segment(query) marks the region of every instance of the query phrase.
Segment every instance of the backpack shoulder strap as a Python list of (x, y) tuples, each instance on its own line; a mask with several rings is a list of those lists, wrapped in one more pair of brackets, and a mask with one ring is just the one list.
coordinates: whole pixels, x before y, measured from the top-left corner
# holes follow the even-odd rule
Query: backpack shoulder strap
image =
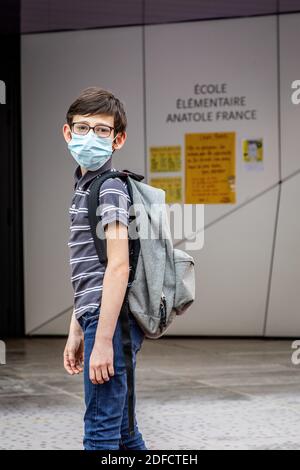
[[(90, 191), (88, 199), (88, 213), (92, 236), (93, 236), (95, 246), (100, 263), (105, 264), (107, 263), (107, 249), (105, 236), (101, 237), (97, 236), (97, 225), (102, 216), (97, 216), (97, 210), (99, 203), (99, 195), (102, 184), (107, 179), (112, 177), (114, 178), (118, 177), (126, 181), (131, 204), (133, 203), (133, 198), (132, 189), (129, 176), (130, 177), (138, 181), (144, 180), (144, 176), (135, 173), (128, 170), (118, 171), (107, 170), (101, 174), (97, 175), (90, 186)], [(137, 260), (139, 251), (135, 240), (130, 240), (130, 254), (134, 264)], [(132, 219), (132, 216), (128, 217)]]
[[(116, 171), (108, 170), (96, 176), (92, 182), (89, 189), (90, 189), (88, 200), (88, 214), (90, 225), (91, 231), (94, 241), (97, 253), (99, 260), (102, 264), (107, 262), (106, 247), (106, 239), (97, 236), (97, 225), (99, 220), (101, 220), (101, 217), (97, 215), (97, 209), (99, 205), (99, 195), (102, 184), (109, 178), (114, 177), (120, 177), (120, 172)], [(123, 179), (125, 177), (123, 173), (122, 175)]]

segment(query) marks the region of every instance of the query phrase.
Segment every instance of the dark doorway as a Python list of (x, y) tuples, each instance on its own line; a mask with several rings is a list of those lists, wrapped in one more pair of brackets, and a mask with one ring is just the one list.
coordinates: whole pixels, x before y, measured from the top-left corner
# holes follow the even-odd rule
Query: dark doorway
[[(15, 0), (6, 0), (1, 2), (0, 33), (0, 79), (5, 85), (5, 103), (0, 104), (0, 145), (1, 167), (0, 200), (1, 207), (0, 212), (1, 271), (0, 334), (1, 338), (24, 335), (24, 301), (23, 278), (23, 257), (22, 208), (21, 116), (20, 65), (20, 2)], [(1, 97), (3, 102), (3, 93)]]

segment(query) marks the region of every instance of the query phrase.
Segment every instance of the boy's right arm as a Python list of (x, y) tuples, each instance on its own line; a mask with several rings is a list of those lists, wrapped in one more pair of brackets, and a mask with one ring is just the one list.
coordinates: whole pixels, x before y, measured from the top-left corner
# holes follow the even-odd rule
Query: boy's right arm
[(75, 316), (73, 311), (71, 320), (68, 339), (64, 351), (64, 367), (70, 375), (78, 374), (83, 371), (84, 337), (82, 329)]

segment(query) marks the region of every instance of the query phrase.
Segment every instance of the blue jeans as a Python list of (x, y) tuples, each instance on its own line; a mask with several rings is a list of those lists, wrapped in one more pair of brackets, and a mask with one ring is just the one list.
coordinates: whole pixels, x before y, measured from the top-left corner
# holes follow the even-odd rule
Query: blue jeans
[[(84, 386), (86, 410), (84, 416), (84, 433), (83, 444), (85, 450), (117, 450), (121, 449), (140, 450), (147, 450), (145, 443), (138, 427), (135, 413), (134, 417), (134, 436), (128, 436), (128, 412), (127, 379), (125, 362), (122, 344), (121, 324), (119, 316), (113, 338), (114, 362), (114, 374), (108, 381), (101, 384), (93, 384), (89, 377), (89, 360), (93, 349), (100, 312), (99, 306), (95, 310), (85, 312), (78, 320), (84, 332)], [(136, 355), (142, 345), (145, 335), (133, 316), (129, 312), (129, 322), (132, 346), (133, 366), (134, 376), (135, 378)], [(136, 403), (135, 390), (134, 392), (134, 407)]]

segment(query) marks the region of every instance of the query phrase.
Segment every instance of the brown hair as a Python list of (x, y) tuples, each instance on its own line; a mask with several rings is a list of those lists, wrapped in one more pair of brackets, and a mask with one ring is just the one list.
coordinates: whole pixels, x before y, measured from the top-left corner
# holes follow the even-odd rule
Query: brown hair
[(122, 133), (126, 130), (127, 124), (127, 120), (124, 108), (123, 103), (110, 92), (99, 87), (88, 87), (82, 91), (76, 100), (71, 105), (68, 110), (66, 116), (67, 122), (71, 127), (74, 115), (83, 115), (106, 114), (114, 117), (114, 138), (119, 132)]

